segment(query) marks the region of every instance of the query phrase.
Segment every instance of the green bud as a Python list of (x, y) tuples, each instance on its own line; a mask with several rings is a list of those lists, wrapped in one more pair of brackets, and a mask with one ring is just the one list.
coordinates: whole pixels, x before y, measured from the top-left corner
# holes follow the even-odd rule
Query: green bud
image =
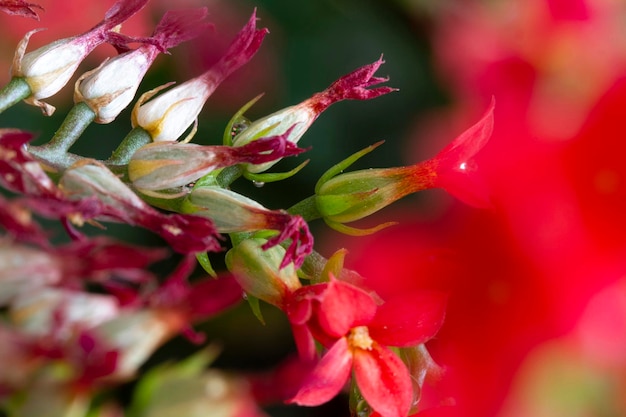
[(227, 267), (241, 286), (248, 294), (272, 304), (280, 307), (286, 295), (301, 287), (301, 283), (298, 278), (293, 263), (289, 264), (281, 269), (280, 267), (286, 252), (284, 248), (277, 245), (265, 250), (261, 247), (268, 242), (264, 239), (246, 239), (229, 251), (225, 257)]

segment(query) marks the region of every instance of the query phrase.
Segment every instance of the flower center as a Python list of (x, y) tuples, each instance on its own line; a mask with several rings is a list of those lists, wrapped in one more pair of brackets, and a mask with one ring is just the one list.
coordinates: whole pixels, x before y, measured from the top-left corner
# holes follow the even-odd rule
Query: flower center
[(373, 343), (373, 341), (369, 335), (368, 328), (365, 326), (360, 326), (352, 329), (351, 330), (348, 336), (348, 341), (350, 346), (361, 349), (366, 350), (371, 350)]

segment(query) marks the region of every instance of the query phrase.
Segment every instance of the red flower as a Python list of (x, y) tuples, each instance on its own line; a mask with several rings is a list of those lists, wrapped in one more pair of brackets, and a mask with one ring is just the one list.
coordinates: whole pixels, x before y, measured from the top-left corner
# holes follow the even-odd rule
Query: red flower
[(304, 287), (295, 291), (287, 302), (286, 308), (299, 348), (305, 359), (310, 358), (313, 337), (330, 348), (303, 383), (296, 395), (288, 401), (303, 405), (319, 405), (336, 396), (349, 379), (350, 371), (354, 371), (356, 382), (363, 396), (372, 408), (384, 416), (407, 416), (414, 398), (411, 376), (405, 364), (386, 346), (407, 347), (422, 344), (433, 336), (442, 324), (445, 310), (445, 297), (440, 293), (416, 293), (390, 300), (378, 307), (373, 297), (361, 289), (331, 278), (331, 282)]

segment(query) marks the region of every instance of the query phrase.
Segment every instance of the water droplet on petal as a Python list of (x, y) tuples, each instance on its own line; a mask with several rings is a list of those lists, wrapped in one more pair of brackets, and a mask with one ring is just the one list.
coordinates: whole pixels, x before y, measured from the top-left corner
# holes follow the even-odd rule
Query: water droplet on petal
[(254, 181), (253, 179), (252, 183), (255, 187), (260, 188), (264, 186), (265, 184), (265, 182), (258, 181)]
[(231, 131), (231, 135), (233, 138), (235, 137), (245, 130), (250, 126), (251, 122), (250, 120), (242, 116), (239, 118), (233, 123)]

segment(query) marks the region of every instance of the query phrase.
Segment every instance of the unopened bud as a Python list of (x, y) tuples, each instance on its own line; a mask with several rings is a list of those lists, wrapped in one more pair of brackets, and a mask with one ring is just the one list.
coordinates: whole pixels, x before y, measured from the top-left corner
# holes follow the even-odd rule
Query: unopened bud
[(285, 250), (280, 246), (274, 246), (264, 251), (263, 247), (268, 241), (264, 239), (246, 239), (230, 250), (226, 256), (226, 265), (237, 281), (248, 294), (277, 306), (282, 306), (285, 296), (301, 287), (294, 267), (292, 263), (281, 269), (280, 267), (285, 255)]

